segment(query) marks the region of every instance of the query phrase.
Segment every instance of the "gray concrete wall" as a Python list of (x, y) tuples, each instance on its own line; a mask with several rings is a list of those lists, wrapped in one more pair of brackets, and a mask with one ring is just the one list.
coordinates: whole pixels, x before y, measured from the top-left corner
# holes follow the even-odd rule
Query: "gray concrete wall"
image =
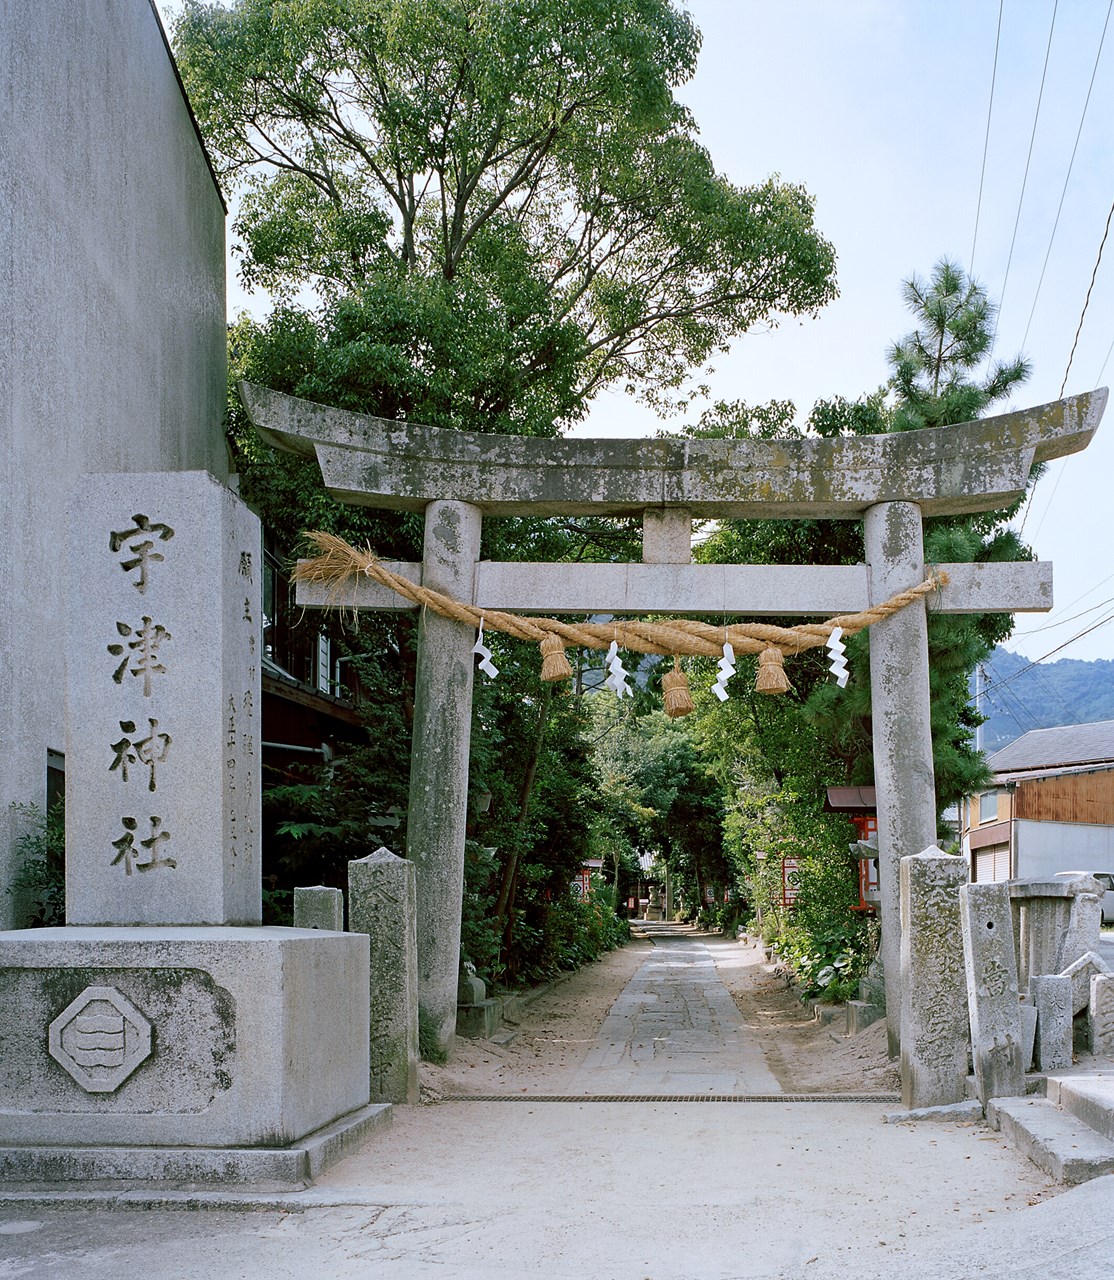
[(1114, 827), (1107, 825), (1045, 822), (1018, 820), (1016, 824), (1017, 851), (1017, 874), (1019, 878), (1052, 877), (1063, 871), (1114, 871)]
[(226, 481), (228, 466), (222, 431), (225, 390), (224, 209), (149, 0), (0, 0), (0, 416), (0, 537), (7, 572), (0, 607), (0, 925), (15, 924), (14, 903), (5, 891), (12, 874), (10, 803), (44, 802), (47, 750), (63, 746), (63, 586), (64, 508), (70, 488), (84, 472), (206, 469)]

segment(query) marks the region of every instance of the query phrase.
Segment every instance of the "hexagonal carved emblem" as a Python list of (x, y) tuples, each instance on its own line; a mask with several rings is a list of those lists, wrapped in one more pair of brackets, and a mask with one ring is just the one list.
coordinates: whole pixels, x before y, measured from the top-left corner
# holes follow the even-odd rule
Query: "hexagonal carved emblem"
[(48, 1041), (50, 1054), (82, 1088), (91, 1093), (113, 1092), (150, 1056), (152, 1049), (152, 1025), (116, 988), (93, 986), (87, 988), (50, 1023)]

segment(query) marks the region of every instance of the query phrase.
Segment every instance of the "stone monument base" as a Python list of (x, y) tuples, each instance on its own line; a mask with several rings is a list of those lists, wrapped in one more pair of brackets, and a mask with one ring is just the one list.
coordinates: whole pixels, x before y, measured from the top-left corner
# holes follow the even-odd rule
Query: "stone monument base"
[(183, 928), (68, 927), (0, 933), (0, 1178), (23, 1181), (146, 1180), (196, 1185), (233, 1181), (297, 1186), (334, 1159), (386, 1114), (369, 1107), (368, 940), (364, 935), (281, 928)]
[(248, 1147), (34, 1146), (0, 1146), (0, 1185), (18, 1185), (21, 1190), (66, 1189), (134, 1189), (137, 1185), (187, 1191), (220, 1187), (245, 1187), (262, 1193), (305, 1189), (324, 1169), (356, 1150), (368, 1136), (391, 1122), (392, 1104), (378, 1103), (363, 1107), (286, 1147)]

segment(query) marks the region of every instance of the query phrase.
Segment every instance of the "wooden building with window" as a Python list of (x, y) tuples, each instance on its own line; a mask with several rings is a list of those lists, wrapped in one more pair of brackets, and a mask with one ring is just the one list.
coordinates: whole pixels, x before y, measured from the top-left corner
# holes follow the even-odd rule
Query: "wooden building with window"
[(984, 881), (1052, 876), (1067, 871), (1109, 872), (1114, 870), (1114, 720), (1030, 731), (988, 758), (994, 785), (963, 803), (962, 848), (970, 863), (972, 881)]

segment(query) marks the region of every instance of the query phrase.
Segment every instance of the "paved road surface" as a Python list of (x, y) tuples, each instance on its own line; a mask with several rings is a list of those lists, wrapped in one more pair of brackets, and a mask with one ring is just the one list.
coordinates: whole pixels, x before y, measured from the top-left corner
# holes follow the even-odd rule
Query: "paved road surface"
[(779, 1094), (781, 1090), (717, 971), (709, 948), (690, 935), (679, 933), (675, 927), (647, 925), (646, 930), (655, 940), (655, 949), (622, 991), (599, 1029), (597, 1040), (571, 1081), (570, 1093), (621, 1095)]
[(879, 1103), (635, 1101), (652, 1086), (679, 1093), (772, 1092), (769, 1074), (723, 996), (700, 940), (668, 928), (657, 938), (657, 951), (621, 992), (577, 1076), (591, 1094), (624, 1094), (626, 1101), (545, 1102), (530, 1098), (398, 1108), (393, 1128), (327, 1174), (312, 1191), (281, 1197), (195, 1197), (193, 1210), (129, 1207), (125, 1199), (69, 1210), (28, 1200), (0, 1203), (0, 1280), (196, 1280), (725, 1280), (1098, 1280), (1110, 1276), (1114, 1249), (1114, 1176), (1048, 1199), (1050, 1184), (996, 1135), (977, 1125), (882, 1125)]

